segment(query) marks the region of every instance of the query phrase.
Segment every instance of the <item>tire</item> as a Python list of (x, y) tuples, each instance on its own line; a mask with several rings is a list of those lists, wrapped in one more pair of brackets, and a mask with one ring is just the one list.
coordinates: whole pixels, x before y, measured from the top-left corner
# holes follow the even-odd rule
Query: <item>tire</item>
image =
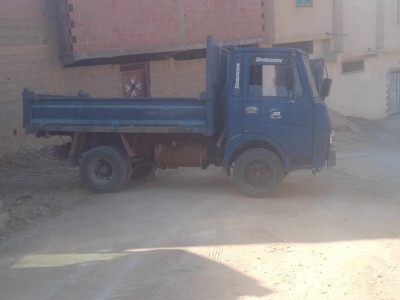
[(102, 146), (91, 149), (83, 158), (80, 167), (80, 172), (82, 180), (89, 189), (96, 193), (111, 193), (117, 191), (123, 187), (127, 180), (129, 171), (128, 168), (128, 162), (122, 151), (113, 146)]
[(279, 187), (284, 177), (284, 170), (280, 159), (273, 153), (265, 149), (250, 149), (241, 154), (236, 161), (233, 172), (234, 181), (237, 188), (247, 196), (256, 198), (267, 197), (273, 195)]
[(132, 177), (133, 169), (133, 165), (128, 156), (122, 149), (116, 146), (107, 146), (114, 149), (118, 151), (124, 158), (126, 162), (127, 168), (127, 176), (125, 181), (122, 186), (122, 188), (126, 187), (130, 182)]
[(136, 180), (135, 181), (139, 180), (143, 180), (148, 178), (152, 176), (155, 172), (157, 168), (155, 162), (151, 161), (147, 161), (139, 163), (133, 167), (132, 180)]
[(123, 185), (123, 187), (127, 186), (130, 182), (132, 178), (133, 174), (133, 166), (132, 162), (130, 162), (128, 157), (126, 158), (127, 170), (127, 176), (125, 181)]

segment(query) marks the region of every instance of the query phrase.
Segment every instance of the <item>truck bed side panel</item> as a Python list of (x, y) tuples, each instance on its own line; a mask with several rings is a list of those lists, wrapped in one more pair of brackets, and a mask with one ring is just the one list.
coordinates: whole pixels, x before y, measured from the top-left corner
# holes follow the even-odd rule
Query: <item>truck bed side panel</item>
[(78, 97), (46, 96), (35, 95), (25, 91), (24, 96), (24, 125), (27, 132), (36, 132), (40, 131), (47, 132), (69, 132), (73, 131), (90, 132), (115, 132), (182, 133), (206, 133), (206, 101), (200, 101), (194, 98), (144, 98), (128, 99), (122, 98), (102, 99)]

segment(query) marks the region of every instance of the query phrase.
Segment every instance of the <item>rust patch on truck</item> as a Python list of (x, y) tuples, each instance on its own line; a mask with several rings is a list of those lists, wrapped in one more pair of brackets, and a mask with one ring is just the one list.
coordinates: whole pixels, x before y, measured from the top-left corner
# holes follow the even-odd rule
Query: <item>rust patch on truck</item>
[(170, 168), (171, 169), (175, 169), (179, 167), (200, 167), (205, 168), (209, 165), (208, 156), (208, 148), (205, 144), (177, 142), (174, 141), (170, 144), (166, 144), (158, 145), (155, 150), (155, 160), (159, 168), (164, 169)]

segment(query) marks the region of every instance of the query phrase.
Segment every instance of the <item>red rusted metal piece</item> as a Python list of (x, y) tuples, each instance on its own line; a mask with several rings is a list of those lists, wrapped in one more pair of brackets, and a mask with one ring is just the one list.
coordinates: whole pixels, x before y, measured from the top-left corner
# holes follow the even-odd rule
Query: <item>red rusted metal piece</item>
[[(128, 156), (130, 157), (143, 156), (149, 153), (153, 153), (155, 147), (160, 144), (163, 145), (170, 145), (174, 143), (174, 141), (179, 144), (199, 144), (201, 143), (207, 145), (206, 147), (209, 148), (213, 146), (217, 138), (215, 137), (205, 137), (199, 134), (194, 135), (194, 134), (189, 135), (185, 134), (142, 134), (124, 133), (120, 133), (120, 138)], [(192, 143), (191, 140), (196, 140), (197, 143)]]
[(145, 138), (141, 138), (141, 136), (127, 133), (120, 133), (120, 136), (125, 149), (127, 154), (129, 157), (142, 156), (146, 154), (147, 152), (151, 151), (152, 147), (154, 147), (155, 146), (150, 143), (149, 144)]
[(179, 167), (200, 167), (205, 168), (209, 165), (208, 156), (208, 148), (206, 144), (193, 143), (177, 142), (173, 141), (172, 144), (165, 144), (157, 146), (155, 152), (155, 160), (158, 165), (159, 169), (175, 169)]
[(87, 138), (87, 133), (81, 132), (75, 132), (72, 139), (71, 149), (70, 147), (68, 158), (71, 159), (77, 157), (79, 153), (81, 153), (85, 145)]

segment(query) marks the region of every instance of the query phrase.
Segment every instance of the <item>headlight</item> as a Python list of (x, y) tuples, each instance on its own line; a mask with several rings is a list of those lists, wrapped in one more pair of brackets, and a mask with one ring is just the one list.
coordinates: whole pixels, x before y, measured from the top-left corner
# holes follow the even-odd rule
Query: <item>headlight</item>
[(330, 144), (332, 145), (333, 144), (334, 132), (335, 131), (331, 131), (330, 138)]

